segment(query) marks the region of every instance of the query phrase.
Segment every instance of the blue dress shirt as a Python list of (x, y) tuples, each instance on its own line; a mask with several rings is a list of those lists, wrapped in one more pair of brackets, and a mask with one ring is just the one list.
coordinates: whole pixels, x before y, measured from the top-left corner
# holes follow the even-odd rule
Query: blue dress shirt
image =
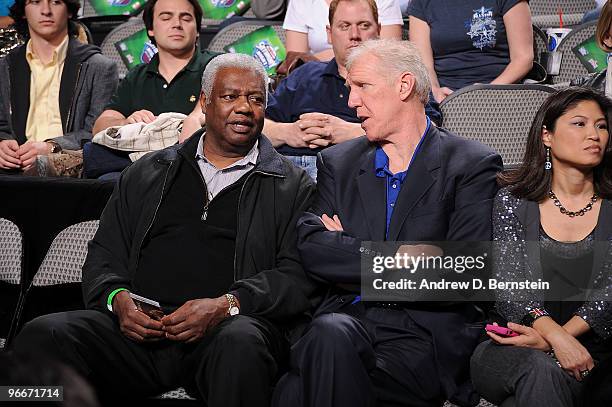
[(399, 196), (400, 191), (410, 166), (414, 160), (427, 133), (431, 124), (430, 118), (427, 118), (427, 125), (425, 131), (421, 137), (413, 154), (407, 169), (401, 172), (394, 174), (389, 170), (389, 158), (381, 147), (377, 146), (375, 154), (375, 172), (377, 177), (384, 178), (386, 179), (386, 231), (385, 236), (388, 237), (388, 233), (390, 222), (396, 202)]

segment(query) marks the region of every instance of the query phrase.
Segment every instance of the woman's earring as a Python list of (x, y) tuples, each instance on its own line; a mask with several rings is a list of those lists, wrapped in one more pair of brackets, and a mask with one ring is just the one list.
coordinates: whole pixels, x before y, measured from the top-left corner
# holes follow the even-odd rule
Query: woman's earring
[(550, 156), (550, 147), (546, 147), (546, 157), (545, 166), (545, 170), (551, 170), (552, 168), (552, 164)]

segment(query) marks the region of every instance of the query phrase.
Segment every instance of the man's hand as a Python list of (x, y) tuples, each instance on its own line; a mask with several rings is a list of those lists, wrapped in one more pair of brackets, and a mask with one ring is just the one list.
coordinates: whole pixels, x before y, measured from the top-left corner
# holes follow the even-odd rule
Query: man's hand
[(306, 113), (301, 115), (297, 124), (308, 134), (320, 137), (311, 143), (317, 146), (325, 146), (329, 144), (336, 144), (361, 136), (364, 132), (359, 123), (350, 123), (332, 115), (321, 113)]
[(205, 124), (205, 115), (202, 111), (199, 103), (197, 103), (193, 111), (184, 119), (181, 132), (178, 139), (179, 143), (182, 143), (197, 131), (201, 129)]
[(304, 129), (300, 126), (299, 120), (295, 122), (291, 123), (275, 122), (266, 118), (263, 132), (272, 142), (273, 146), (278, 147), (284, 145), (296, 148), (307, 148), (305, 147), (315, 148), (319, 146), (326, 146), (330, 144), (330, 140), (321, 139), (320, 136), (312, 134), (307, 134)]
[(328, 231), (343, 231), (343, 227), (339, 218), (337, 215), (332, 215), (334, 216), (330, 218), (327, 214), (323, 214), (320, 218), (324, 225), (326, 227)]
[(22, 168), (27, 168), (31, 166), (35, 161), (38, 155), (46, 155), (50, 154), (52, 147), (49, 143), (43, 142), (30, 142), (28, 141), (20, 146), (17, 152), (19, 156), (21, 163)]
[(519, 334), (519, 336), (511, 337), (503, 337), (491, 332), (487, 332), (487, 335), (496, 343), (504, 345), (510, 345), (529, 348), (547, 352), (551, 350), (551, 347), (547, 341), (533, 328), (510, 322), (508, 322), (508, 328)]
[(143, 122), (148, 124), (155, 120), (156, 116), (151, 112), (147, 110), (140, 110), (134, 112), (129, 116), (126, 119), (127, 124), (139, 123)]
[(157, 341), (165, 337), (165, 333), (162, 329), (163, 327), (162, 323), (151, 318), (147, 315), (137, 310), (135, 305), (128, 291), (121, 291), (115, 295), (113, 302), (113, 311), (118, 317), (121, 332), (127, 337), (137, 342), (148, 342)]
[(202, 338), (208, 329), (213, 327), (226, 318), (229, 307), (229, 303), (225, 295), (214, 299), (198, 299), (188, 301), (183, 305), (171, 314), (164, 317), (161, 321), (167, 338), (171, 340), (189, 343), (196, 341)]
[(321, 139), (320, 136), (306, 133), (306, 128), (302, 127), (299, 120), (295, 122), (286, 124), (286, 132), (284, 133), (285, 139), (285, 144), (295, 148), (303, 148), (308, 147), (315, 148), (319, 146), (325, 146), (329, 144), (328, 140)]
[(438, 88), (432, 88), (432, 92), (435, 99), (438, 103), (440, 103), (449, 95), (454, 92), (449, 88), (447, 87), (442, 87)]
[(319, 61), (316, 57), (311, 54), (307, 52), (303, 52), (289, 51), (286, 56), (285, 60), (281, 63), (277, 69), (277, 75), (287, 75), (294, 69), (306, 62), (315, 61)]
[(16, 140), (2, 140), (0, 143), (0, 168), (5, 169), (9, 169), (20, 168), (21, 163), (18, 152), (19, 146)]

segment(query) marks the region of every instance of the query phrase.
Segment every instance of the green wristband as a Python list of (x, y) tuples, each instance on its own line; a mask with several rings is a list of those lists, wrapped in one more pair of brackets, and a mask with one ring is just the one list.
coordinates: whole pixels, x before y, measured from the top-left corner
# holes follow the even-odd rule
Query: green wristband
[(116, 294), (117, 294), (122, 291), (127, 291), (127, 289), (125, 288), (120, 288), (113, 290), (109, 295), (107, 301), (107, 307), (109, 310), (109, 311), (113, 312), (112, 302)]

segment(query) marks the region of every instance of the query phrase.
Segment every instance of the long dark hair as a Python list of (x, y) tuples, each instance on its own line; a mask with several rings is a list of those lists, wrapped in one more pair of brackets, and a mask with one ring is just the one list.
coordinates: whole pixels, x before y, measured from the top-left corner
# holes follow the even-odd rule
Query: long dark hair
[[(605, 115), (609, 129), (610, 119), (610, 109), (612, 109), (612, 101), (602, 94), (590, 88), (582, 87), (570, 87), (555, 93), (548, 97), (537, 112), (530, 129), (523, 161), (519, 168), (498, 174), (498, 183), (502, 186), (507, 186), (512, 194), (517, 197), (539, 202), (546, 198), (552, 182), (552, 171), (545, 170), (546, 149), (542, 139), (542, 132), (544, 125), (548, 131), (553, 132), (558, 118), (581, 102), (586, 101), (593, 101), (597, 103)], [(612, 158), (612, 146), (609, 140), (601, 163), (594, 168), (593, 173), (595, 191), (603, 198), (612, 198), (612, 170), (610, 166)]]
[[(149, 0), (146, 4), (143, 10), (143, 21), (145, 25), (147, 31), (147, 35), (153, 44), (156, 45), (155, 37), (149, 35), (148, 31), (153, 29), (154, 11), (154, 7), (158, 0)], [(187, 0), (192, 6), (194, 10), (194, 16), (196, 25), (198, 35), (201, 29), (201, 24), (203, 15), (203, 11), (200, 4), (198, 0)]]
[[(28, 39), (30, 36), (27, 21), (25, 17), (25, 7), (28, 0), (15, 0), (15, 2), (9, 9), (9, 15), (14, 21), (14, 25), (15, 29), (23, 39)], [(68, 21), (68, 34), (71, 36), (78, 36), (79, 32), (76, 21), (78, 17), (77, 14), (81, 6), (79, 0), (60, 0), (67, 6), (68, 12), (71, 16)]]

